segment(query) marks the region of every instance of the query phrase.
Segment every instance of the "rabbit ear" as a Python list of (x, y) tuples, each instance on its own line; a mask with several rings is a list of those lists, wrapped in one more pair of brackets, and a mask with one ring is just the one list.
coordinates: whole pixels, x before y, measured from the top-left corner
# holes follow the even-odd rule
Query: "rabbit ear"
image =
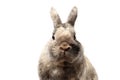
[(70, 13), (68, 17), (68, 21), (67, 22), (73, 26), (74, 26), (76, 18), (77, 18), (77, 8), (75, 7), (74, 6)]
[(51, 17), (53, 21), (55, 29), (57, 26), (57, 25), (62, 23), (60, 18), (56, 10), (52, 7), (50, 13)]

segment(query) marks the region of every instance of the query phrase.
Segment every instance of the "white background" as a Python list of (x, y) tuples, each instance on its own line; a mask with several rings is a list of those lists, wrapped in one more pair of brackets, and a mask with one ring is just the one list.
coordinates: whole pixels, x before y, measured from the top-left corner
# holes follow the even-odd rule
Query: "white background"
[(67, 19), (68, 15), (73, 6), (77, 6), (78, 8), (78, 17), (75, 25), (75, 29), (77, 34), (77, 39), (82, 43), (84, 47), (85, 55), (89, 58), (91, 62), (94, 66), (98, 74), (99, 78), (99, 80), (120, 80), (120, 28), (120, 1), (118, 0), (0, 0), (0, 80), (39, 80), (38, 75), (37, 69), (38, 61), (40, 54), (40, 53), (44, 46), (51, 37), (52, 36), (53, 24), (49, 13), (52, 5), (55, 9), (56, 9), (64, 23)]

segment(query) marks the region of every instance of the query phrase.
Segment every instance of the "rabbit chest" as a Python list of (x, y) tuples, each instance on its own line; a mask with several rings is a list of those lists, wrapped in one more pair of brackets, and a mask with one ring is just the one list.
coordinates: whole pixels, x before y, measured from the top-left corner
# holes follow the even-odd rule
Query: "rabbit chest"
[(49, 69), (47, 75), (48, 73), (48, 76), (49, 80), (80, 80), (78, 79), (78, 75), (79, 71), (78, 73), (79, 70), (76, 70), (73, 66), (67, 67), (69, 66), (65, 66), (63, 67), (54, 67)]

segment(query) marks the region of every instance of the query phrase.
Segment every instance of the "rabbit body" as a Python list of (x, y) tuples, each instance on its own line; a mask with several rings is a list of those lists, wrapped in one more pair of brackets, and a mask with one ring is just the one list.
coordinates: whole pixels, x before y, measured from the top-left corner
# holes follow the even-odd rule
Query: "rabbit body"
[(53, 32), (52, 40), (50, 40), (43, 50), (40, 57), (38, 70), (39, 74), (40, 80), (98, 80), (98, 78), (95, 70), (92, 65), (87, 58), (88, 57), (85, 57), (83, 52), (83, 48), (80, 42), (78, 41), (77, 40), (75, 36), (74, 25), (77, 15), (77, 9), (75, 6), (71, 11), (69, 17), (68, 16), (68, 21), (66, 23), (62, 23), (59, 16), (54, 8), (51, 9), (51, 17), (53, 21), (54, 25), (54, 29), (55, 28)]

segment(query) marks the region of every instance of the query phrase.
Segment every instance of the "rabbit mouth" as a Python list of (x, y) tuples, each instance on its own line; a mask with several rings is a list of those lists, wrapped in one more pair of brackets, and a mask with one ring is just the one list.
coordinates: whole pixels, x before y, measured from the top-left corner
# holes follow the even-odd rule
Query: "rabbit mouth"
[(66, 51), (65, 51), (62, 53), (61, 54), (59, 58), (60, 61), (67, 62), (71, 62), (72, 60), (73, 59), (69, 56), (68, 56)]
[(59, 56), (63, 59), (68, 59), (67, 53), (69, 52), (66, 51), (62, 51)]

